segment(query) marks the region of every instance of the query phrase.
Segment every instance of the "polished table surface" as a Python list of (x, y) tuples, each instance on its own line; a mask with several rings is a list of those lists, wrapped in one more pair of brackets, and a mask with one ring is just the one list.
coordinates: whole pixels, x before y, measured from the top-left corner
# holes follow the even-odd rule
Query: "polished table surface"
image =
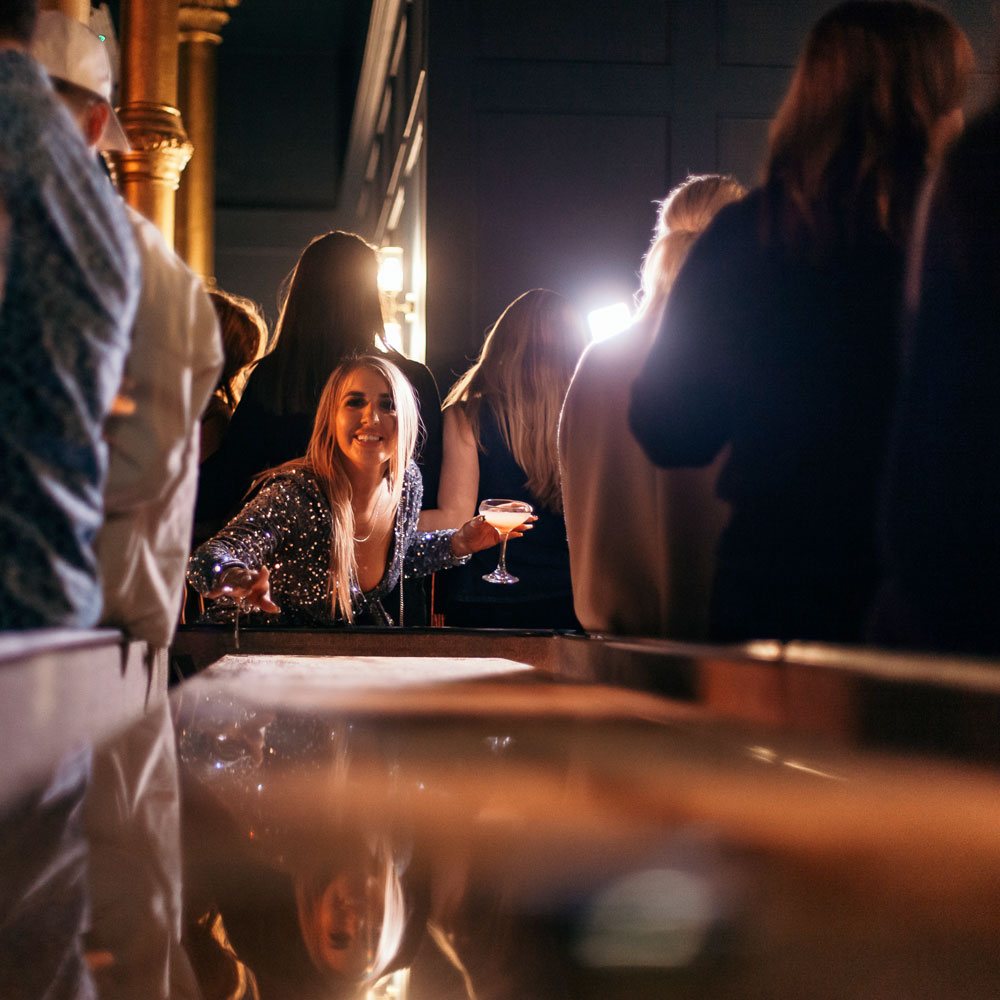
[[(298, 655), (279, 653), (228, 654), (173, 693), (184, 801), (190, 921), (210, 914), (226, 927), (232, 951), (255, 973), (262, 996), (350, 996), (373, 964), (377, 995), (423, 997), (986, 997), (1000, 994), (1000, 776), (991, 766), (858, 748), (836, 734), (806, 736), (759, 720), (719, 717), (706, 703), (600, 683), (578, 683), (507, 656)], [(388, 930), (386, 883), (394, 889), (402, 916), (395, 937)], [(366, 873), (368, 889), (349, 889), (351, 871)]]

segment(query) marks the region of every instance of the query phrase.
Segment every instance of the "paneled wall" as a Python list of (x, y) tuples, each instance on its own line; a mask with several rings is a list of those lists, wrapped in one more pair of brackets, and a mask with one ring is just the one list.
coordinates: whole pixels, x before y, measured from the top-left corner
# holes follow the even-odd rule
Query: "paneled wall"
[[(508, 302), (529, 287), (548, 286), (569, 296), (584, 311), (616, 301), (632, 301), (638, 271), (655, 218), (655, 201), (690, 172), (729, 171), (748, 184), (758, 178), (770, 120), (782, 97), (808, 27), (830, 3), (816, 0), (621, 0), (611, 4), (581, 4), (572, 0), (428, 0), (426, 112), (427, 357), (443, 389), (477, 352), (485, 330)], [(945, 5), (971, 36), (983, 67), (993, 70), (994, 29), (991, 5), (983, 0), (955, 0)], [(993, 87), (992, 72), (978, 77), (974, 105)]]
[(309, 240), (333, 226), (371, 0), (319, 4), (312, 0), (245, 0), (233, 9), (217, 53), (216, 216), (216, 275), (219, 286), (260, 301), (271, 323), (277, 316), (279, 287)]

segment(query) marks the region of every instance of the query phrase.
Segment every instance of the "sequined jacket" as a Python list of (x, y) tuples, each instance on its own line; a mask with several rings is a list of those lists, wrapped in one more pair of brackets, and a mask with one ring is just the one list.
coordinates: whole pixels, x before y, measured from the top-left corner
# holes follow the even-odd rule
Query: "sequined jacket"
[[(275, 474), (232, 521), (196, 550), (189, 563), (187, 577), (191, 585), (202, 594), (214, 588), (217, 575), (231, 566), (255, 569), (266, 565), (270, 573), (271, 597), (281, 610), (281, 615), (252, 614), (253, 623), (328, 625), (343, 623), (333, 617), (329, 573), (332, 520), (331, 510), (314, 476), (304, 469)], [(401, 575), (419, 577), (466, 562), (452, 554), (451, 537), (454, 531), (420, 532), (416, 528), (422, 500), (422, 481), (415, 463), (407, 468), (384, 575), (376, 587), (364, 593), (353, 584), (355, 625), (392, 625), (402, 622), (401, 608), (384, 604), (384, 598), (396, 587)], [(209, 612), (208, 621), (226, 621), (236, 612), (218, 605)]]

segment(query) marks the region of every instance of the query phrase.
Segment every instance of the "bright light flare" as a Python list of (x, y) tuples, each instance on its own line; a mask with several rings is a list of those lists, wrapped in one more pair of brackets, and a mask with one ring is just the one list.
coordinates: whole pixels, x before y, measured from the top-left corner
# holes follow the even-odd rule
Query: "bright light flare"
[(403, 262), (403, 250), (399, 247), (383, 247), (378, 251), (379, 263), (378, 276), (377, 280), (380, 292), (397, 294), (403, 291), (404, 285)]
[(621, 302), (591, 311), (586, 317), (593, 341), (600, 341), (619, 333), (628, 327), (632, 322), (631, 311), (625, 302)]

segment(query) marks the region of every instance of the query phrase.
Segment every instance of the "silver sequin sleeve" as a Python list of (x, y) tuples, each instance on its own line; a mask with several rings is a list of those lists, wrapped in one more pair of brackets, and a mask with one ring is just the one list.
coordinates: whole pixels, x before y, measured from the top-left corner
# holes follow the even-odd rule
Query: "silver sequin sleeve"
[[(287, 624), (335, 624), (329, 575), (332, 516), (316, 480), (304, 469), (276, 474), (224, 529), (197, 549), (188, 564), (188, 582), (203, 595), (214, 588), (217, 575), (232, 565), (253, 570), (267, 565), (272, 599), (283, 611), (279, 616), (254, 615), (255, 620)], [(468, 561), (451, 554), (451, 531), (417, 532), (416, 523), (420, 512), (422, 489), (419, 470), (412, 464), (407, 469), (385, 572), (377, 586), (363, 594), (354, 586), (355, 615), (362, 621), (393, 624), (382, 601), (395, 587), (402, 572), (408, 577), (424, 576)]]
[[(254, 570), (264, 566), (273, 569), (275, 553), (294, 544), (295, 528), (306, 514), (307, 518), (319, 518), (321, 513), (316, 507), (325, 508), (320, 497), (311, 498), (298, 478), (282, 476), (270, 480), (244, 508), (218, 533), (197, 549), (189, 562), (187, 577), (189, 583), (202, 594), (214, 588), (217, 576), (224, 570), (233, 566)], [(328, 534), (330, 519), (327, 509), (325, 520)]]

